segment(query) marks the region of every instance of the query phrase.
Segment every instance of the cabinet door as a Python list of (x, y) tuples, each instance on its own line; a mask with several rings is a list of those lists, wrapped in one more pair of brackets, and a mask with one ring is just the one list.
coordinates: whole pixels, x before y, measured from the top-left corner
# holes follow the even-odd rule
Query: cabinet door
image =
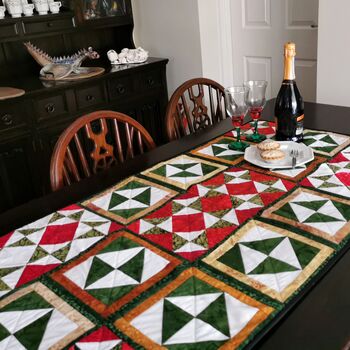
[(37, 176), (38, 180), (38, 184), (41, 194), (44, 195), (51, 192), (50, 179), (50, 167), (51, 157), (56, 143), (61, 134), (70, 123), (65, 123), (53, 128), (40, 130), (37, 137), (38, 139), (37, 159), (40, 163), (38, 170)]
[(33, 178), (33, 165), (31, 161), (33, 158), (32, 145), (30, 139), (22, 139), (10, 144), (0, 145), (0, 211), (1, 213), (11, 208), (22, 204), (35, 197), (35, 188)]
[(165, 143), (166, 141), (164, 130), (164, 118), (165, 114), (164, 99), (159, 96), (155, 95), (147, 98), (143, 98), (141, 102), (136, 100), (131, 101), (126, 105), (116, 104), (112, 106), (112, 109), (118, 111), (122, 112), (128, 115), (138, 121), (141, 125), (145, 127), (152, 137), (156, 144), (158, 146)]

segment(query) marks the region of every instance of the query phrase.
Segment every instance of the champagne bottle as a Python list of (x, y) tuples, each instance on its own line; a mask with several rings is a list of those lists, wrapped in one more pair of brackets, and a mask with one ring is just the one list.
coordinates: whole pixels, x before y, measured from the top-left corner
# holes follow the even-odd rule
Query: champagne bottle
[(284, 79), (276, 100), (275, 105), (276, 136), (276, 139), (280, 141), (292, 141), (299, 142), (303, 140), (304, 103), (295, 81), (295, 70), (294, 61), (296, 53), (295, 44), (291, 42), (287, 42), (284, 47), (284, 58), (285, 62), (284, 73)]

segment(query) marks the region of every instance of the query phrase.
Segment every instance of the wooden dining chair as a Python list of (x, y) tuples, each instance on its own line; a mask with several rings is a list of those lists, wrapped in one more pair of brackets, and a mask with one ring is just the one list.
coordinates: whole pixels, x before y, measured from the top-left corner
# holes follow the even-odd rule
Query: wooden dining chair
[(50, 173), (51, 186), (53, 191), (55, 191), (74, 182), (78, 182), (83, 178), (88, 177), (98, 172), (109, 168), (114, 165), (119, 164), (147, 150), (155, 148), (155, 144), (152, 138), (145, 128), (135, 120), (124, 114), (117, 112), (102, 110), (81, 117), (75, 121), (62, 133), (55, 146), (51, 160)]
[(205, 78), (196, 78), (187, 81), (177, 88), (170, 100), (167, 108), (166, 117), (166, 130), (169, 141), (171, 141), (196, 132), (220, 121), (226, 118), (226, 114), (224, 104), (224, 87), (212, 80)]

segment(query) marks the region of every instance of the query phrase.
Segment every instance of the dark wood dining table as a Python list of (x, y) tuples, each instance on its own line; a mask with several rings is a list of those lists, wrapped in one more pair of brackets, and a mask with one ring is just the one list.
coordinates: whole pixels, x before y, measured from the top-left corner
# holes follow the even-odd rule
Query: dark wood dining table
[[(350, 253), (349, 244), (344, 247), (339, 255), (336, 263), (326, 269), (325, 273), (320, 274), (320, 278), (314, 278), (312, 286), (308, 286), (308, 290), (298, 295), (293, 303), (285, 310), (283, 318), (271, 323), (271, 327), (254, 342), (254, 349), (279, 350), (295, 349), (320, 350), (346, 349), (346, 345), (350, 339)], [(188, 151), (232, 129), (232, 122), (228, 119), (205, 130), (159, 147), (154, 150), (130, 160), (121, 167), (115, 167), (56, 192), (34, 200), (4, 213), (0, 214), (0, 235), (4, 235), (9, 232), (70, 204), (80, 201), (89, 196), (105, 189), (129, 176), (140, 172), (158, 163)], [(314, 103), (305, 103), (305, 127), (320, 130), (325, 130), (350, 135), (350, 108)], [(273, 120), (273, 112), (274, 100), (270, 100), (267, 104), (263, 114), (263, 120)]]

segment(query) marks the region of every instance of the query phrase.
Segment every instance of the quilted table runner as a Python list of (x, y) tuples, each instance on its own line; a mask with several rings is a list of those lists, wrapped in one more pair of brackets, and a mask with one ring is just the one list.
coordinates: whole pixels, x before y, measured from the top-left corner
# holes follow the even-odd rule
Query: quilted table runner
[[(106, 350), (157, 349), (188, 350), (241, 349), (250, 347), (311, 283), (348, 243), (350, 228), (350, 136), (306, 129), (304, 143), (314, 149), (315, 159), (303, 168), (271, 171), (248, 164), (243, 159), (243, 153), (231, 150), (227, 147), (235, 136), (234, 132), (227, 133), (199, 147), (137, 174), (82, 202), (69, 206), (7, 234), (1, 231), (0, 244), (0, 349), (102, 349)], [(260, 121), (260, 131), (269, 137), (274, 137), (274, 123)], [(248, 124), (243, 129), (248, 135), (252, 129)]]

